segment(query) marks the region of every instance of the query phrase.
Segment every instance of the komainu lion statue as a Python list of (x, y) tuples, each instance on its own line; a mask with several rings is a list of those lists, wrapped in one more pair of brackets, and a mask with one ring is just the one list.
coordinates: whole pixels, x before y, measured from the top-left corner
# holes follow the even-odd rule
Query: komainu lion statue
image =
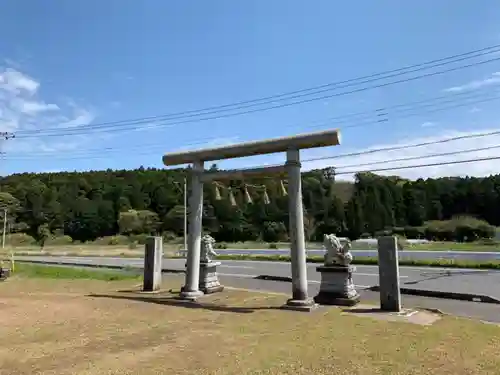
[(337, 265), (348, 266), (353, 261), (353, 257), (350, 251), (351, 247), (351, 242), (348, 240), (343, 246), (338, 238), (333, 234), (325, 234), (323, 243), (327, 251), (325, 255), (324, 262), (325, 266), (333, 265)]
[(212, 261), (212, 257), (215, 257), (219, 255), (214, 251), (215, 239), (209, 235), (204, 235), (201, 240), (201, 248), (200, 261), (206, 263), (208, 263)]

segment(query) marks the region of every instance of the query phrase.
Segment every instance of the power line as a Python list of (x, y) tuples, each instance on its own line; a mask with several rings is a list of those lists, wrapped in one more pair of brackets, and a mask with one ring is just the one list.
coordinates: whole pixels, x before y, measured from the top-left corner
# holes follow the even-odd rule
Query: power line
[[(383, 168), (364, 170), (342, 171), (338, 171), (338, 169), (351, 168), (358, 168), (363, 166), (381, 164), (388, 164), (402, 161), (419, 160), (429, 158), (455, 155), (482, 151), (500, 148), (500, 145), (495, 145), (486, 147), (460, 150), (450, 152), (442, 153), (428, 154), (410, 157), (395, 159), (356, 164), (335, 167), (335, 175), (363, 173), (386, 171), (404, 169), (408, 169), (422, 167), (427, 167), (452, 164), (468, 163), (470, 162), (492, 160), (500, 159), (500, 157), (488, 157), (464, 160), (414, 165)], [(325, 158), (307, 159), (301, 161), (305, 162), (331, 159), (331, 157), (326, 157)], [(277, 166), (282, 164), (274, 164), (272, 165), (265, 165), (266, 167)], [(241, 170), (256, 168), (254, 167), (248, 167)], [(383, 149), (379, 149), (379, 151), (386, 151)], [(361, 153), (357, 155), (362, 155)]]
[[(310, 162), (323, 160), (336, 159), (372, 154), (382, 152), (403, 150), (438, 144), (442, 144), (460, 140), (486, 137), (491, 136), (500, 135), (500, 131), (493, 131), (482, 133), (470, 134), (430, 141), (413, 144), (409, 144), (396, 146), (392, 146), (343, 154), (311, 158), (303, 159), (302, 162)], [(55, 159), (74, 160), (78, 160), (83, 158), (96, 159), (101, 159), (106, 158), (105, 152), (117, 152), (134, 151), (134, 155), (150, 155), (154, 146), (151, 144), (146, 152), (139, 152), (144, 146), (139, 146), (135, 148), (131, 147), (122, 150), (114, 148), (97, 149), (89, 150), (87, 152), (70, 156), (50, 153), (45, 153), (31, 154), (26, 157), (9, 157), (5, 160), (32, 160), (36, 158), (44, 157), (48, 156)], [(163, 147), (160, 143), (156, 147)]]
[[(77, 160), (85, 157), (100, 159), (104, 158), (107, 154), (115, 152), (128, 152), (137, 150), (136, 155), (148, 155), (154, 152), (164, 151), (164, 144), (144, 144), (146, 145), (131, 146), (123, 148), (108, 147), (93, 149), (89, 149), (79, 154), (74, 153), (69, 157), (61, 155), (54, 155), (54, 152), (47, 152), (33, 153), (26, 157), (8, 157), (7, 160), (30, 160), (37, 157), (44, 157), (49, 156), (53, 158), (71, 160)], [(483, 103), (487, 101), (496, 100), (500, 99), (500, 96), (495, 96), (471, 102), (459, 103), (441, 108), (436, 108), (423, 112), (409, 113), (404, 116), (397, 116), (390, 119), (390, 120), (403, 119), (416, 116), (443, 111), (450, 109), (476, 104)], [(367, 119), (368, 120), (347, 125), (340, 129), (345, 129), (370, 125), (374, 125), (389, 121), (389, 118), (383, 118), (380, 116), (375, 116), (373, 120)], [(204, 144), (216, 139), (216, 137), (197, 140), (186, 145), (197, 145)], [(360, 153), (332, 156), (326, 158), (335, 158), (351, 156), (356, 156)], [(411, 103), (395, 105), (390, 107), (398, 107), (407, 106)], [(411, 147), (419, 147), (410, 145), (396, 148), (401, 149)], [(306, 159), (309, 161), (321, 160), (325, 157), (320, 158)], [(492, 133), (485, 133), (485, 135), (477, 135), (480, 136), (495, 135), (496, 132)], [(453, 138), (450, 140), (438, 141), (441, 142), (447, 142), (457, 139)], [(149, 149), (144, 152), (140, 152), (146, 147)], [(372, 149), (369, 153), (378, 152)], [(389, 112), (383, 115), (389, 115)], [(318, 126), (309, 126), (313, 128)], [(422, 145), (427, 145), (430, 143), (426, 143)], [(385, 149), (381, 151), (389, 151)], [(471, 136), (476, 138), (476, 135)], [(462, 137), (457, 138), (462, 140)], [(465, 136), (470, 137), (471, 135)]]
[[(450, 72), (495, 61), (500, 61), (500, 57), (476, 63), (448, 69), (440, 71), (381, 84), (375, 85), (323, 96), (315, 98), (311, 98), (293, 102), (281, 104), (269, 107), (237, 112), (228, 114), (194, 119), (190, 119), (176, 122), (168, 122), (170, 123), (161, 122), (149, 125), (149, 128), (171, 127), (184, 124), (201, 122), (220, 119), (266, 111), (281, 108), (327, 99), (365, 91), (373, 89), (386, 87), (391, 85), (408, 82), (420, 79)], [(114, 132), (128, 130), (136, 130), (137, 126), (133, 123), (131, 127), (126, 125), (120, 127), (114, 126), (94, 126), (90, 125), (87, 127), (75, 128), (65, 132), (57, 133), (42, 133), (42, 130), (38, 133), (31, 135), (19, 135), (18, 138), (27, 138), (36, 136), (53, 137), (77, 135), (86, 134), (87, 129), (96, 130), (95, 133), (101, 133)], [(46, 129), (47, 132), (52, 129)], [(54, 129), (59, 131), (62, 129)]]
[[(450, 103), (453, 105), (440, 108), (440, 107), (423, 112), (411, 113), (407, 116), (397, 118), (403, 118), (412, 117), (417, 115), (438, 112), (444, 110), (472, 105), (500, 99), (500, 96), (492, 96), (490, 92), (459, 92), (446, 95), (442, 95), (425, 99), (386, 106), (370, 110), (355, 112), (344, 115), (334, 116), (323, 120), (319, 120), (309, 123), (307, 128), (317, 128), (335, 121), (344, 122), (342, 121), (362, 116), (356, 120), (366, 120), (370, 123), (379, 122), (384, 122), (388, 120), (387, 118), (394, 113), (403, 113), (414, 110)], [(356, 123), (350, 126), (339, 126), (340, 130), (367, 124), (363, 122), (361, 123)], [(303, 128), (304, 124), (296, 125), (290, 128)], [(477, 99), (479, 100), (461, 102), (468, 99)], [(500, 90), (495, 90), (494, 94), (500, 93)]]
[(496, 157), (491, 157), (477, 158), (465, 160), (452, 161), (422, 164), (404, 166), (396, 167), (385, 168), (381, 168), (366, 170), (361, 170), (345, 171), (336, 173), (336, 175), (356, 174), (361, 173), (369, 173), (387, 171), (409, 169), (438, 166), (448, 165), (461, 164), (476, 162), (488, 161), (495, 160), (499, 160), (500, 156), (494, 156)]
[(469, 149), (453, 151), (449, 152), (441, 153), (428, 154), (416, 156), (401, 158), (386, 160), (372, 162), (368, 162), (359, 164), (344, 165), (336, 167), (336, 169), (353, 168), (372, 165), (393, 163), (396, 162), (415, 160), (438, 157), (456, 155), (484, 151), (489, 150), (496, 149), (500, 148), (500, 145), (490, 146), (486, 147)]
[(376, 153), (381, 152), (402, 150), (407, 149), (439, 144), (447, 143), (459, 140), (477, 138), (491, 136), (496, 135), (500, 135), (500, 131), (493, 131), (491, 132), (481, 133), (464, 135), (432, 141), (418, 143), (414, 144), (395, 146), (386, 147), (363, 151), (337, 155), (313, 158), (309, 158), (302, 161), (303, 162), (308, 162), (324, 160), (336, 159), (357, 156), (367, 155)]
[[(18, 132), (19, 137), (25, 138), (36, 135), (51, 136), (57, 136), (81, 134), (82, 130), (101, 130), (101, 132), (106, 132), (112, 129), (127, 130), (135, 129), (137, 125), (147, 123), (154, 123), (150, 127), (154, 128), (164, 126), (171, 126), (188, 123), (212, 120), (271, 110), (331, 98), (388, 86), (391, 85), (413, 81), (419, 79), (438, 75), (480, 65), (500, 60), (500, 57), (472, 63), (412, 77), (370, 86), (360, 88), (348, 91), (295, 101), (290, 103), (285, 103), (272, 106), (222, 115), (200, 118), (174, 122), (167, 122), (161, 121), (155, 124), (154, 122), (161, 119), (166, 121), (193, 116), (175, 117), (166, 118), (159, 116), (154, 116), (146, 118), (134, 120), (127, 120), (89, 125), (84, 127), (69, 129), (53, 128)], [(378, 80), (390, 78), (420, 70), (424, 70), (423, 67), (410, 72), (400, 73), (390, 76), (360, 82), (355, 85), (363, 84)], [(461, 60), (444, 62), (434, 66), (424, 68), (426, 69), (449, 64)], [(495, 50), (493, 51), (485, 52), (473, 57), (482, 56), (499, 51)], [(218, 113), (222, 111), (215, 111), (198, 114), (196, 116)], [(240, 106), (230, 109), (235, 110), (245, 108)], [(270, 104), (277, 101), (275, 100), (268, 103), (260, 103), (259, 105), (266, 104)], [(298, 98), (298, 96), (285, 99), (287, 100)], [(351, 86), (355, 84), (351, 84), (347, 86), (336, 87), (339, 88)], [(499, 46), (489, 47), (491, 48), (498, 48)], [(359, 80), (354, 78), (352, 81)], [(380, 72), (378, 75), (384, 74)], [(444, 58), (443, 60), (451, 58)]]
[(5, 153), (3, 150), (4, 142), (15, 137), (15, 136), (13, 133), (9, 132), (0, 132), (0, 156), (2, 164), (2, 168), (4, 163), (5, 157)]
[[(201, 109), (178, 112), (169, 114), (152, 116), (133, 119), (101, 123), (101, 125), (110, 124), (117, 124), (140, 121), (146, 121), (148, 122), (152, 120), (172, 118), (172, 116), (182, 116), (182, 115), (208, 111), (236, 106), (240, 106), (246, 104), (272, 100), (286, 96), (293, 95), (316, 90), (328, 87), (333, 87), (362, 80), (400, 72), (410, 69), (422, 67), (428, 65), (442, 62), (459, 58), (460, 59), (452, 62), (462, 61), (466, 59), (483, 56), (487, 54), (496, 53), (500, 47), (500, 44), (491, 46), (467, 52), (429, 61), (400, 68), (349, 79), (298, 90), (265, 97), (222, 105), (203, 108)], [(383, 77), (384, 79), (388, 77)], [(258, 103), (262, 104), (266, 103)]]

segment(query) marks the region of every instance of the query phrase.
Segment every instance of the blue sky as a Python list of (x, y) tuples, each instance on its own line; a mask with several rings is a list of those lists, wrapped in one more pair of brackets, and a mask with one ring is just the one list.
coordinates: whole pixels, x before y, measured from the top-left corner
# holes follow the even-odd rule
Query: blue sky
[[(88, 125), (160, 115), (243, 101), (371, 74), (466, 52), (500, 43), (500, 8), (495, 0), (476, 1), (454, 0), (406, 2), (393, 0), (336, 2), (332, 1), (194, 1), (176, 2), (153, 0), (140, 2), (128, 0), (49, 1), (41, 2), (19, 0), (3, 3), (0, 18), (0, 105), (0, 131), (19, 132), (20, 137), (2, 143), (5, 154), (0, 173), (118, 168), (160, 167), (163, 153), (184, 148), (197, 148), (352, 125), (358, 120), (351, 119), (323, 122), (329, 118), (460, 92), (477, 91), (479, 95), (493, 95), (500, 86), (499, 61), (415, 81), (263, 112), (165, 127), (147, 124), (141, 129), (125, 131), (117, 126), (112, 132), (85, 131)], [(498, 99), (429, 114), (422, 111), (413, 116), (391, 115), (389, 121), (344, 129), (342, 133), (343, 145), (333, 148), (303, 152), (305, 158), (339, 154), (383, 146), (498, 129)], [(363, 164), (369, 162), (500, 143), (500, 136), (439, 146), (305, 164), (306, 168)], [(494, 162), (401, 171), (409, 177), (470, 173), (478, 175), (500, 172)], [(282, 162), (283, 154), (219, 162), (222, 168)], [(78, 129), (79, 134), (56, 137), (33, 136), (37, 129)], [(483, 151), (453, 158), (483, 156)], [(490, 55), (476, 61), (495, 57)]]

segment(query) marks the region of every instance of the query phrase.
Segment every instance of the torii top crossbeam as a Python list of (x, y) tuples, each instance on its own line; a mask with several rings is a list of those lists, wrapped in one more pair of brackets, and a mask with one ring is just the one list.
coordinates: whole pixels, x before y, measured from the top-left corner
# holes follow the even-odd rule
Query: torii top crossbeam
[(220, 147), (197, 150), (168, 153), (163, 156), (163, 163), (167, 166), (172, 166), (197, 162), (212, 161), (250, 156), (283, 152), (293, 149), (305, 149), (340, 145), (340, 132), (337, 129), (325, 131), (302, 134), (265, 140), (248, 142)]

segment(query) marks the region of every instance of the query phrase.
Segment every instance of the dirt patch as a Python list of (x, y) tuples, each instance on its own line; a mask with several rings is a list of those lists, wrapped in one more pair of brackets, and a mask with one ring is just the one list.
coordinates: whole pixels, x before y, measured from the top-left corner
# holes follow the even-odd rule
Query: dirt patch
[[(93, 375), (102, 374), (331, 374), (500, 374), (500, 358), (497, 354), (500, 343), (500, 327), (445, 316), (430, 326), (363, 318), (336, 308), (323, 308), (310, 313), (303, 313), (278, 310), (286, 296), (230, 290), (193, 304), (180, 303), (168, 292), (151, 295), (137, 293), (137, 281), (106, 282), (90, 280), (64, 281), (14, 279), (0, 285), (0, 335), (0, 374), (16, 375), (21, 374)], [(183, 280), (175, 275), (164, 283), (163, 289), (179, 288)]]
[(343, 314), (349, 314), (368, 317), (373, 319), (393, 321), (396, 322), (404, 322), (422, 325), (430, 325), (439, 320), (442, 314), (437, 314), (424, 309), (403, 309), (399, 312), (390, 312), (382, 311), (378, 306), (372, 305), (358, 305), (351, 308), (342, 309)]

